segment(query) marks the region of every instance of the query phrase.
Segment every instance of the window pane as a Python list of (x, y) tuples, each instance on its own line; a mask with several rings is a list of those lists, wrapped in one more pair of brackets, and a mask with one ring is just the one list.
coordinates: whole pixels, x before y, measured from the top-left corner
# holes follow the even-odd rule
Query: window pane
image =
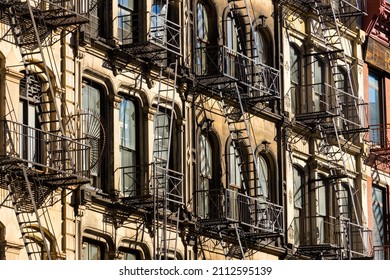
[(169, 139), (170, 125), (169, 118), (166, 114), (159, 112), (155, 117), (155, 130), (156, 136), (155, 134), (154, 152), (155, 150), (154, 156), (159, 159), (166, 161), (168, 158)]
[(269, 169), (268, 164), (264, 157), (263, 156), (259, 156), (258, 159), (258, 165), (259, 169), (258, 174), (259, 179), (258, 194), (262, 195), (266, 198), (269, 198)]
[(303, 185), (303, 174), (301, 171), (294, 167), (293, 170), (293, 179), (294, 199), (294, 204), (295, 208), (297, 208), (301, 209), (303, 204), (302, 205), (303, 197), (303, 189), (302, 191)]
[(201, 165), (200, 163), (201, 169), (201, 173), (203, 176), (211, 178), (212, 176), (212, 167), (211, 169), (212, 163), (212, 155), (211, 146), (208, 139), (203, 135), (201, 135), (200, 147), (201, 151), (200, 150), (201, 161)]
[(321, 110), (322, 105), (321, 104), (322, 99), (323, 101), (324, 95), (324, 82), (325, 84), (324, 75), (324, 63), (320, 60), (317, 57), (316, 59), (313, 66), (314, 87), (313, 85), (314, 91), (313, 101), (314, 105), (314, 111), (318, 111)]
[[(326, 216), (327, 215), (327, 211), (326, 204), (327, 206), (326, 195), (326, 188), (323, 180), (317, 182), (317, 190), (318, 208), (318, 214), (322, 216)], [(318, 178), (321, 179), (321, 177)]]
[[(373, 239), (374, 246), (378, 246), (381, 250), (384, 244), (385, 240), (385, 221), (384, 210), (385, 200), (384, 191), (379, 188), (374, 186), (373, 188), (372, 195), (373, 203), (372, 207), (374, 224), (373, 227)], [(375, 252), (375, 259), (384, 259), (383, 251), (379, 250), (379, 251)]]
[(83, 242), (83, 246), (82, 257), (83, 260), (100, 260), (101, 258), (101, 250), (99, 246), (98, 245), (87, 242)]
[(121, 146), (125, 147), (132, 150), (136, 149), (136, 133), (135, 107), (133, 102), (125, 99), (121, 102), (120, 107), (120, 118), (119, 122), (120, 130), (120, 140)]

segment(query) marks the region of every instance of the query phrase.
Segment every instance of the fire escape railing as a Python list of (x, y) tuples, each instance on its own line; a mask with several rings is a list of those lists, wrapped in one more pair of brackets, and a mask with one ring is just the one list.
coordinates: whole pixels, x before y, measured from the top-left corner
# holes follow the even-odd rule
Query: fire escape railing
[(25, 163), (28, 167), (32, 167), (48, 172), (54, 172), (58, 174), (63, 174), (75, 176), (81, 178), (89, 178), (90, 175), (89, 160), (90, 147), (89, 146), (64, 136), (60, 136), (55, 134), (12, 121), (1, 121), (1, 125), (4, 129), (2, 137), (2, 157), (15, 159)]
[(245, 195), (233, 190), (224, 189), (222, 190), (198, 190), (195, 195), (197, 202), (197, 215), (201, 221), (202, 220), (210, 222), (217, 221), (229, 223), (239, 223), (257, 231), (279, 234), (283, 233), (283, 207), (279, 205), (266, 201), (262, 199)]

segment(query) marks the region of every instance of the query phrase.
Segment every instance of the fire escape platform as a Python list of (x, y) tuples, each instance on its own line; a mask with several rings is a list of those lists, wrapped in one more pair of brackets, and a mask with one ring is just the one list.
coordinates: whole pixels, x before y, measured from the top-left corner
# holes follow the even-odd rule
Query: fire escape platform
[(22, 159), (18, 157), (8, 156), (0, 156), (0, 165), (3, 171), (12, 172), (13, 174), (20, 175), (23, 173), (23, 169), (26, 169), (27, 176), (32, 178), (33, 177), (41, 182), (42, 185), (55, 189), (59, 187), (76, 188), (81, 185), (85, 184), (90, 183), (90, 179), (85, 177), (80, 176), (64, 171), (60, 171), (49, 166), (37, 165), (37, 167), (30, 167), (29, 164), (33, 164), (32, 162)]

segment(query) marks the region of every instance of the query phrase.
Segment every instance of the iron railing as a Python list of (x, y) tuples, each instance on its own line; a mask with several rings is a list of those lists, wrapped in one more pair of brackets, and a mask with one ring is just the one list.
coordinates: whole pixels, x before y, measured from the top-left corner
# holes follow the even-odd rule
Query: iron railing
[(90, 165), (89, 161), (90, 147), (67, 137), (58, 135), (19, 123), (12, 121), (0, 121), (3, 130), (2, 139), (2, 145), (1, 156), (16, 159), (25, 163), (29, 167), (33, 167), (37, 169), (54, 171), (60, 173), (74, 175), (84, 178), (89, 178), (90, 174)]
[(225, 82), (237, 82), (240, 86), (248, 89), (243, 92), (242, 98), (254, 98), (267, 96), (272, 97), (280, 97), (279, 86), (279, 71), (272, 67), (259, 62), (239, 52), (233, 50), (225, 46), (209, 46), (207, 47), (200, 47), (195, 49), (195, 73), (198, 78), (200, 83), (220, 89), (221, 77), (225, 78)]
[(197, 211), (197, 215), (200, 219), (215, 220), (223, 220), (234, 223), (240, 223), (251, 228), (259, 231), (279, 234), (283, 232), (283, 207), (260, 198), (257, 198), (242, 194), (236, 191), (227, 189), (223, 189), (219, 190), (202, 190), (196, 191)]
[[(134, 13), (129, 11), (129, 12), (123, 15), (119, 15), (116, 19), (118, 22), (118, 26), (119, 38), (120, 38), (122, 47), (126, 47), (130, 45), (138, 45), (148, 43), (152, 43), (159, 47), (181, 56), (181, 50), (180, 46), (181, 42), (181, 26), (173, 21), (166, 19), (165, 15), (161, 15), (147, 12), (145, 13)], [(148, 33), (144, 29), (144, 22), (146, 22), (145, 18), (149, 20), (150, 25)]]
[(323, 245), (332, 245), (332, 248), (340, 251), (340, 256), (345, 259), (352, 258), (361, 258), (370, 257), (372, 254), (371, 250), (372, 246), (370, 230), (359, 225), (351, 222), (347, 219), (343, 219), (327, 216), (310, 216), (308, 217), (296, 217), (294, 220), (294, 231), (298, 236), (297, 240), (299, 244), (298, 247), (312, 248), (313, 250), (317, 252), (319, 248), (327, 248)]

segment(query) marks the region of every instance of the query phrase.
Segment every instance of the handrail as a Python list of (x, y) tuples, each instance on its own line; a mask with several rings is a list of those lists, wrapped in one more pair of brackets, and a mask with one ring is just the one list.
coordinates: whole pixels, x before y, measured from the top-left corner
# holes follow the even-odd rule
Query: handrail
[(7, 120), (0, 121), (4, 130), (2, 135), (3, 139), (2, 155), (20, 160), (27, 163), (30, 166), (35, 166), (44, 169), (49, 169), (61, 173), (65, 173), (75, 175), (80, 177), (89, 178), (90, 173), (89, 160), (90, 147), (76, 140), (71, 139), (66, 136), (61, 136), (16, 122)]

